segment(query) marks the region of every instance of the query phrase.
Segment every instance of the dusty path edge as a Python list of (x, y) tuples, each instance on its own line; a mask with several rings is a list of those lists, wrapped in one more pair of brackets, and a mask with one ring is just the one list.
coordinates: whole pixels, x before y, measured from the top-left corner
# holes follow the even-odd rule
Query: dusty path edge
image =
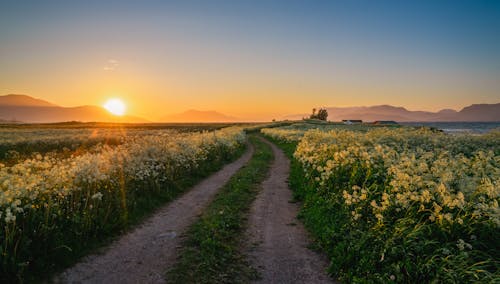
[(247, 245), (247, 254), (253, 267), (257, 269), (261, 277), (257, 282), (262, 283), (336, 283), (327, 275), (328, 259), (324, 254), (308, 249), (312, 241), (309, 233), (297, 217), (301, 204), (293, 202), (292, 192), (288, 184), (290, 165), (290, 160), (285, 154), (283, 150), (263, 136), (258, 137), (271, 147), (275, 157), (268, 174), (268, 178), (261, 184), (262, 188), (251, 209), (248, 222)]
[(108, 246), (98, 249), (93, 253), (84, 257), (72, 267), (53, 277), (50, 282), (59, 283), (164, 283), (163, 272), (175, 262), (177, 249), (181, 239), (177, 235), (182, 235), (188, 226), (195, 221), (197, 217), (206, 206), (213, 198), (219, 189), (242, 167), (248, 163), (254, 152), (254, 147), (247, 140), (245, 152), (237, 160), (227, 164), (221, 169), (202, 180), (171, 201), (156, 210), (148, 217), (129, 231), (113, 240)]
[[(218, 193), (211, 203), (206, 207), (200, 219), (190, 226), (183, 247), (179, 248), (180, 252), (178, 260), (171, 271), (167, 271), (167, 281), (174, 283), (247, 283), (256, 278), (256, 271), (251, 267), (244, 249), (247, 229), (247, 223), (251, 205), (260, 191), (262, 182), (268, 177), (270, 167), (274, 159), (272, 148), (256, 135), (248, 135), (255, 147), (255, 153), (247, 165), (240, 169)], [(221, 212), (232, 212), (229, 218)]]

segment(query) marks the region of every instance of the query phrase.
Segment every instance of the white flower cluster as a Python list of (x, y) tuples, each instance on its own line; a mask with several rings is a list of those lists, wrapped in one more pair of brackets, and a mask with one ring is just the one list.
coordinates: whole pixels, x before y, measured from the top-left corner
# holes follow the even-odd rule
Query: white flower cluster
[[(37, 144), (41, 143), (62, 144), (88, 142), (91, 140), (105, 141), (107, 139), (119, 139), (130, 135), (130, 131), (124, 133), (123, 129), (113, 128), (87, 128), (81, 129), (49, 128), (45, 129), (43, 128), (39, 129), (27, 128), (0, 128), (0, 140), (2, 145), (15, 145), (21, 143)], [(140, 130), (134, 130), (134, 132), (139, 134)]]
[[(481, 135), (451, 135), (431, 130), (406, 127), (392, 128), (375, 127), (362, 129), (329, 129), (325, 126), (309, 131), (307, 127), (285, 127), (262, 130), (265, 134), (281, 141), (296, 141), (297, 147), (294, 155), (304, 169), (303, 180), (297, 190), (304, 199), (303, 217), (310, 224), (321, 246), (332, 252), (332, 262), (346, 282), (367, 281), (384, 283), (389, 281), (404, 282), (459, 282), (467, 283), (476, 281), (493, 282), (498, 279), (498, 254), (496, 237), (500, 229), (500, 132), (496, 131)], [(375, 273), (372, 268), (383, 263)]]
[[(105, 202), (106, 192), (118, 191), (122, 190), (124, 181), (136, 181), (161, 182), (167, 180), (175, 181), (182, 173), (195, 171), (199, 164), (216, 155), (222, 155), (230, 153), (244, 143), (245, 135), (241, 128), (226, 128), (213, 132), (191, 133), (180, 133), (169, 130), (165, 131), (144, 131), (140, 135), (124, 136), (124, 142), (116, 147), (102, 146), (89, 152), (79, 153), (69, 158), (58, 158), (53, 155), (37, 155), (11, 166), (0, 165), (0, 227), (3, 227), (2, 223), (15, 223), (16, 217), (27, 212), (45, 214), (49, 209), (51, 214), (70, 210), (66, 206), (80, 202), (89, 207), (95, 202)], [(75, 197), (81, 201), (75, 202)]]
[[(353, 220), (358, 220), (366, 207), (371, 208), (371, 216), (378, 220), (380, 225), (390, 212), (403, 212), (414, 211), (414, 216), (426, 216), (427, 221), (439, 223), (490, 222), (500, 227), (500, 210), (498, 204), (500, 197), (500, 135), (494, 134), (473, 137), (445, 135), (422, 129), (385, 129), (379, 128), (366, 133), (340, 130), (326, 131), (314, 130), (306, 132), (297, 147), (295, 156), (303, 165), (307, 176), (316, 182), (317, 190), (328, 191), (332, 184), (347, 179), (348, 187), (343, 189), (338, 196), (352, 212)], [(273, 129), (275, 135), (280, 132)], [(282, 132), (289, 137), (289, 133)]]
[(302, 136), (303, 136), (305, 132), (304, 130), (296, 129), (271, 128), (263, 128), (262, 130), (261, 128), (261, 133), (270, 137), (288, 142), (292, 142), (299, 141)]

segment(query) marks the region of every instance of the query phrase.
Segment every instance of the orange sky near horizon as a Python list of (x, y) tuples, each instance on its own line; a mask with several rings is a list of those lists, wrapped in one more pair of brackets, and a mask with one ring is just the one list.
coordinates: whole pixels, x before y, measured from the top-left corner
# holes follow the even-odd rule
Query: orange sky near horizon
[[(231, 78), (231, 73), (208, 74), (209, 79), (186, 75), (181, 77), (172, 72), (172, 76), (161, 77), (139, 64), (123, 60), (114, 59), (101, 62), (96, 61), (94, 65), (82, 62), (80, 66), (88, 65), (86, 69), (81, 68), (77, 71), (61, 70), (60, 74), (34, 75), (29, 88), (24, 87), (24, 80), (10, 80), (10, 85), (19, 86), (7, 88), (0, 85), (5, 93), (20, 93), (43, 99), (62, 106), (69, 107), (84, 105), (102, 105), (110, 98), (120, 98), (127, 103), (127, 115), (133, 115), (156, 121), (169, 114), (179, 113), (189, 109), (206, 110), (215, 110), (224, 114), (247, 120), (269, 120), (275, 118), (279, 119), (285, 115), (307, 113), (314, 107), (332, 107), (365, 106), (385, 104), (405, 107), (410, 110), (438, 111), (444, 108), (460, 109), (473, 103), (498, 103), (498, 99), (483, 99), (469, 96), (470, 90), (435, 86), (418, 86), (370, 84), (365, 81), (364, 84), (328, 84), (319, 80), (311, 80), (287, 74), (279, 74), (274, 76), (245, 74), (238, 78)], [(429, 102), (427, 97), (422, 98), (421, 93), (435, 93), (433, 101)], [(438, 95), (443, 91), (455, 93), (453, 100), (448, 97)], [(62, 81), (55, 78), (65, 78)], [(110, 64), (109, 61), (118, 63)]]
[[(7, 91), (6, 95), (12, 93), (29, 95), (65, 107), (72, 107), (84, 105), (92, 105), (103, 106), (108, 99), (115, 98), (123, 99), (127, 106), (126, 115), (138, 116), (153, 121), (158, 121), (166, 115), (180, 113), (189, 109), (204, 110), (213, 110), (231, 116), (246, 120), (263, 121), (274, 119), (279, 119), (287, 115), (309, 113), (312, 108), (325, 107), (340, 107), (369, 106), (386, 104), (404, 107), (409, 110), (438, 111), (445, 108), (459, 110), (473, 103), (497, 103), (500, 101), (482, 101), (466, 103), (444, 102), (430, 106), (417, 100), (398, 100), (395, 93), (393, 99), (382, 101), (374, 99), (368, 100), (362, 97), (356, 101), (356, 94), (363, 91), (352, 90), (348, 91), (340, 90), (324, 91), (321, 99), (315, 99), (316, 104), (310, 100), (308, 95), (298, 93), (294, 96), (291, 92), (282, 91), (282, 92), (255, 91), (255, 93), (248, 92), (230, 92), (226, 93), (222, 92), (213, 93), (205, 91), (202, 96), (206, 99), (198, 99), (194, 101), (186, 98), (194, 94), (194, 90), (171, 87), (169, 92), (151, 92), (149, 87), (144, 91), (140, 88), (134, 87), (108, 88), (99, 86), (94, 88), (87, 87), (72, 91), (72, 95), (67, 95), (66, 91), (60, 94), (51, 90), (47, 92), (36, 90), (21, 92)], [(379, 92), (387, 97), (388, 91)], [(414, 91), (414, 96), (418, 98), (418, 91)], [(145, 92), (149, 92), (147, 96), (141, 95)], [(335, 96), (336, 92), (344, 95)], [(41, 93), (46, 96), (33, 95)], [(372, 88), (371, 94), (375, 94)], [(321, 95), (316, 94), (316, 98)], [(75, 88), (72, 86), (67, 89)]]
[[(128, 105), (126, 114), (142, 117), (152, 121), (157, 121), (167, 115), (182, 112), (189, 109), (204, 110), (214, 110), (227, 115), (248, 120), (270, 120), (274, 118), (279, 119), (285, 115), (307, 113), (314, 107), (337, 107), (366, 106), (388, 104), (395, 106), (402, 106), (410, 110), (438, 111), (445, 108), (459, 110), (473, 103), (498, 103), (500, 100), (478, 101), (467, 99), (467, 93), (456, 89), (457, 100), (449, 101), (437, 97), (430, 106), (428, 101), (419, 99), (420, 92), (428, 92), (425, 88), (410, 90), (403, 87), (395, 88), (385, 88), (381, 86), (366, 87), (346, 86), (325, 87), (317, 86), (303, 87), (293, 86), (287, 87), (255, 85), (226, 86), (219, 88), (215, 86), (204, 86), (200, 89), (170, 82), (167, 86), (158, 85), (154, 82), (148, 82), (148, 78), (141, 80), (141, 76), (114, 75), (105, 74), (101, 76), (87, 76), (83, 82), (70, 81), (65, 87), (58, 84), (43, 86), (36, 88), (23, 88), (7, 89), (5, 94), (13, 93), (21, 93), (45, 100), (66, 107), (71, 107), (83, 105), (95, 105), (102, 106), (109, 98), (120, 98)], [(363, 94), (370, 92), (369, 98)], [(407, 96), (399, 96), (404, 92)]]
[(89, 0), (83, 3), (67, 3), (63, 1), (13, 1), (0, 8), (0, 95), (24, 94), (67, 107), (83, 105), (102, 105), (110, 98), (121, 98), (127, 105), (127, 114), (158, 121), (161, 117), (190, 109), (215, 111), (245, 120), (262, 120), (279, 119), (286, 115), (308, 113), (315, 107), (366, 106), (388, 104), (413, 110), (436, 111), (446, 108), (459, 110), (473, 103), (500, 103), (500, 39), (497, 35), (500, 25), (500, 6), (492, 3), (480, 5), (465, 1), (453, 2), (417, 1), (403, 5), (395, 1), (347, 3), (331, 1), (232, 1), (216, 0), (219, 5), (212, 5), (205, 1), (116, 1), (105, 2)]

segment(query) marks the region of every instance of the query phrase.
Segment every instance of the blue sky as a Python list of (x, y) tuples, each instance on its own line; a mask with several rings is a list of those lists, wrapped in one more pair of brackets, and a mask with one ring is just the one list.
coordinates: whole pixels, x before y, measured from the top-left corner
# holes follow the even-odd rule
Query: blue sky
[[(99, 104), (109, 96), (121, 96), (131, 104), (131, 110), (138, 114), (159, 116), (163, 113), (190, 108), (219, 110), (227, 113), (260, 116), (306, 111), (315, 106), (341, 106), (391, 104), (417, 109), (436, 110), (442, 108), (460, 108), (472, 103), (500, 103), (500, 1), (80, 1), (2, 1), (0, 5), (0, 93), (25, 93), (64, 105)], [(158, 107), (158, 100), (168, 107)]]

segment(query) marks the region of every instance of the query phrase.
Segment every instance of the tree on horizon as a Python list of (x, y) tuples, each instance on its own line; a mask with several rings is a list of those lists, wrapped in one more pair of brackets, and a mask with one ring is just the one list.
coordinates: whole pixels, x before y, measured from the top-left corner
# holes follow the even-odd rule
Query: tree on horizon
[(312, 114), (310, 115), (310, 119), (316, 119), (326, 121), (328, 116), (328, 112), (327, 112), (326, 108), (320, 108), (318, 112), (316, 114), (316, 108), (313, 108), (312, 110)]

